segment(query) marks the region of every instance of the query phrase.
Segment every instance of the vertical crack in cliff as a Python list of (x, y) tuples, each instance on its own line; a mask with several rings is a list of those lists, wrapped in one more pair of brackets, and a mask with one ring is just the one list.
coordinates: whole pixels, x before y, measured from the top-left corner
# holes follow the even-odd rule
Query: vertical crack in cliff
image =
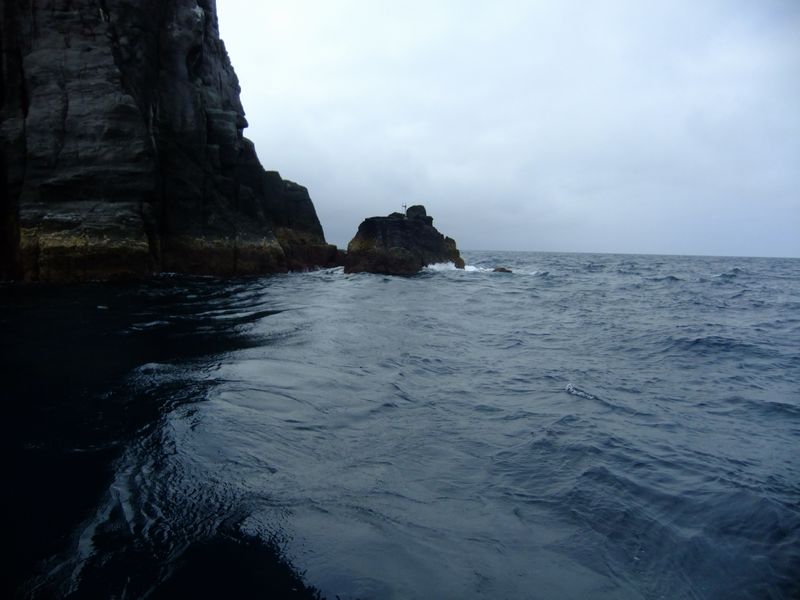
[[(132, 68), (139, 73), (146, 72), (154, 65), (130, 64), (130, 49), (124, 47), (116, 24), (122, 17), (122, 11), (116, 14), (112, 11), (107, 0), (98, 0), (97, 17), (99, 27), (105, 26), (105, 35), (108, 40), (112, 58), (117, 70), (122, 91), (130, 97), (138, 108), (149, 151), (149, 157), (152, 161), (154, 174), (153, 189), (142, 194), (138, 200), (138, 213), (147, 242), (149, 259), (148, 269), (152, 272), (159, 271), (162, 263), (161, 250), (158, 227), (158, 216), (154, 214), (154, 204), (158, 201), (160, 180), (158, 158), (158, 145), (154, 134), (155, 108), (152, 98), (152, 90), (146, 85), (137, 84), (135, 73), (131, 76), (128, 71)], [(157, 26), (156, 33), (160, 30), (161, 20), (156, 18)], [(156, 61), (161, 53), (156, 51)], [(158, 44), (158, 35), (154, 36)]]
[(61, 93), (59, 126), (56, 131), (55, 146), (53, 155), (51, 160), (53, 169), (57, 168), (64, 147), (66, 142), (66, 131), (69, 108), (69, 95), (67, 90), (64, 59), (62, 58), (61, 66), (59, 72), (56, 83)]
[(121, 47), (119, 38), (114, 24), (111, 19), (111, 14), (107, 6), (106, 0), (99, 0), (99, 15), (101, 22), (106, 24), (107, 34), (110, 41), (110, 45), (113, 59), (116, 66), (120, 73), (122, 87), (130, 94), (123, 68), (123, 61), (121, 53)]
[[(36, 0), (31, 0), (30, 5), (31, 27), (30, 35), (32, 39), (39, 34), (38, 25), (38, 17), (37, 4)], [(9, 1), (5, 3), (9, 5), (14, 3)]]
[[(23, 119), (27, 119), (30, 105), (30, 100), (26, 82), (24, 63), (21, 48), (17, 47), (16, 50), (18, 57), (19, 84), (20, 102), (20, 106), (23, 118)], [(3, 79), (5, 82), (5, 77)]]

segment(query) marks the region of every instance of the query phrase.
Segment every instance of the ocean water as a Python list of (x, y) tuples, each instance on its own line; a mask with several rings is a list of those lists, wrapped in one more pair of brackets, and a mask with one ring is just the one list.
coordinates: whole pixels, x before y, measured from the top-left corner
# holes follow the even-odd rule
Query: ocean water
[[(612, 255), (467, 252), (465, 272), (441, 264), (409, 279), (329, 270), (239, 281), (164, 276), (146, 283), (0, 289), (5, 443), (13, 460), (6, 480), (13, 559), (8, 597), (50, 598), (309, 597), (343, 598), (718, 599), (800, 598), (800, 260)], [(498, 264), (513, 269), (512, 274), (490, 272)]]

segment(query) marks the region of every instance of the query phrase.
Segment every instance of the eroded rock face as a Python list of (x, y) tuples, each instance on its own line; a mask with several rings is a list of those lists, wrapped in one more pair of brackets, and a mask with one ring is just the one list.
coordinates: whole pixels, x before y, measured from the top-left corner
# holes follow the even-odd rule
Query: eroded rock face
[(424, 206), (418, 205), (407, 208), (405, 216), (401, 213), (393, 213), (386, 217), (371, 217), (362, 222), (355, 237), (349, 243), (345, 260), (345, 271), (349, 273), (365, 272), (395, 275), (413, 275), (429, 264), (452, 262), (459, 268), (464, 268), (464, 263), (453, 239), (444, 236), (433, 227), (433, 219), (427, 215)]
[(52, 281), (141, 276), (160, 271), (229, 275), (266, 273), (335, 263), (336, 248), (325, 243), (323, 231), (306, 189), (262, 168), (251, 142), (242, 136), (247, 124), (239, 97), (239, 84), (219, 35), (215, 0), (5, 0), (1, 13), (2, 69), (0, 178), (4, 188), (0, 200), (0, 278)]

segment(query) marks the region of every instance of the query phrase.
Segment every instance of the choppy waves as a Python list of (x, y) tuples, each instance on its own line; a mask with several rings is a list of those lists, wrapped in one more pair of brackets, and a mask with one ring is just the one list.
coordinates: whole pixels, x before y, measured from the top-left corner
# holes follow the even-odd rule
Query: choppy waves
[[(243, 569), (258, 571), (258, 547), (278, 550), (327, 597), (356, 598), (792, 598), (800, 592), (800, 454), (800, 379), (798, 310), (799, 261), (495, 253), (467, 253), (468, 270), (438, 264), (411, 278), (345, 274), (339, 269), (235, 283), (175, 280), (179, 294), (159, 285), (136, 289), (143, 300), (114, 337), (141, 349), (141, 360), (126, 372), (111, 395), (158, 405), (158, 416), (124, 440), (108, 488), (74, 535), (74, 545), (50, 558), (46, 577), (34, 584), (79, 593), (99, 589), (130, 597), (174, 591), (177, 574), (199, 577), (236, 542)], [(115, 312), (114, 294), (93, 301), (102, 305)], [(495, 266), (509, 267), (513, 274), (492, 273)], [(262, 580), (247, 582), (254, 594)], [(123, 566), (137, 564), (136, 577)]]

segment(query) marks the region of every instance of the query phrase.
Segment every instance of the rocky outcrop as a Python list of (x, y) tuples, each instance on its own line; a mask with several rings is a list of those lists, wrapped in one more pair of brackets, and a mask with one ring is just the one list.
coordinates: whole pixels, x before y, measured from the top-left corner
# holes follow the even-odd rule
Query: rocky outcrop
[(247, 123), (239, 97), (239, 84), (219, 35), (215, 0), (5, 0), (0, 16), (1, 68), (0, 116), (2, 196), (0, 200), (0, 278), (52, 281), (141, 276), (160, 271), (228, 275), (265, 273), (332, 264), (337, 260), (336, 248), (325, 243), (323, 232), (306, 189), (260, 167), (253, 144), (242, 135)]
[(408, 208), (405, 215), (401, 213), (393, 213), (386, 217), (371, 217), (362, 222), (355, 237), (349, 243), (345, 260), (345, 273), (365, 272), (395, 275), (411, 275), (417, 273), (424, 267), (431, 264), (452, 262), (459, 268), (464, 268), (464, 263), (453, 239), (443, 236), (433, 225), (433, 218), (428, 216), (424, 207), (417, 205)]

